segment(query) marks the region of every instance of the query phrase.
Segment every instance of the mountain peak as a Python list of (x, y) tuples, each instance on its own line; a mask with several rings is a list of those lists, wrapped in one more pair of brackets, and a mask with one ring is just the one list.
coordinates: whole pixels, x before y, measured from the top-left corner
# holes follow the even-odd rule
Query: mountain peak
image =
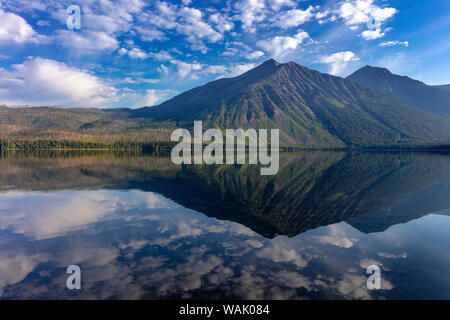
[(360, 84), (380, 91), (393, 96), (412, 106), (419, 108), (427, 112), (443, 117), (450, 118), (450, 92), (445, 90), (427, 85), (420, 81), (410, 78), (406, 76), (402, 76), (391, 73), (388, 69), (384, 68), (365, 66), (346, 78)]
[(278, 66), (281, 64), (272, 58), (268, 60), (261, 64), (261, 66), (265, 65), (266, 66)]
[(237, 77), (216, 80), (183, 93), (155, 107), (134, 111), (133, 117), (151, 118), (155, 121), (176, 121), (179, 126), (191, 127), (194, 121), (204, 121), (204, 128), (232, 128), (279, 129), (281, 145), (331, 146), (335, 147), (356, 146), (376, 146), (429, 141), (447, 141), (450, 137), (450, 123), (407, 105), (392, 97), (341, 78), (321, 73), (291, 62), (281, 64), (271, 59)]
[(369, 71), (370, 72), (374, 72), (387, 75), (392, 74), (390, 70), (386, 68), (370, 66), (371, 65), (366, 65), (366, 66), (356, 71), (355, 73), (364, 71), (365, 72)]
[(270, 59), (252, 69), (236, 77), (238, 79), (252, 79), (257, 80), (275, 73), (282, 64), (273, 59)]

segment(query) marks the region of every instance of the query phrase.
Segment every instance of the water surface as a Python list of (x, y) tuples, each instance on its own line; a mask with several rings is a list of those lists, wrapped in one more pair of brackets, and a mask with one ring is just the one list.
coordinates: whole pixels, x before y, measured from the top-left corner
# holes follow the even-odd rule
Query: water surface
[[(450, 299), (450, 217), (450, 155), (435, 153), (366, 153), (320, 152), (288, 153), (281, 155), (279, 173), (274, 176), (261, 176), (259, 166), (174, 166), (169, 158), (162, 156), (116, 153), (43, 153), (4, 153), (0, 159), (0, 297), (4, 299), (330, 299)], [(67, 290), (65, 269), (70, 265), (79, 265), (82, 271), (82, 290)], [(382, 290), (368, 290), (366, 268), (370, 265), (379, 265), (382, 271)]]

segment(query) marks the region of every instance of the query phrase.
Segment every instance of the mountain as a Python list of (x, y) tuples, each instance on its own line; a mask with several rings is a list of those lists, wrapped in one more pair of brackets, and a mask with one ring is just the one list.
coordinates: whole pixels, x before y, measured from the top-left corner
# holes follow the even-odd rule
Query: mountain
[(181, 94), (157, 106), (136, 110), (132, 116), (137, 117), (149, 117), (157, 121), (175, 121), (181, 126), (192, 126), (195, 120), (204, 120), (204, 127), (231, 128), (279, 128), (282, 144), (291, 145), (340, 147), (347, 146), (372, 146), (450, 141), (450, 121), (430, 114), (407, 104), (393, 97), (349, 80), (311, 70), (292, 62), (281, 64), (272, 59), (236, 78), (219, 79)]
[[(360, 147), (436, 145), (450, 145), (450, 120), (433, 115), (403, 102), (396, 98), (352, 81), (311, 70), (292, 62), (281, 64), (272, 59), (261, 65), (237, 77), (217, 80), (188, 91), (158, 106), (139, 109), (69, 109), (45, 107), (39, 108), (11, 108), (0, 105), (0, 144), (5, 148), (43, 149), (48, 148), (135, 148), (135, 144), (157, 143), (161, 144), (170, 140), (171, 134), (176, 127), (191, 129), (195, 120), (204, 120), (204, 128), (213, 127), (224, 129), (250, 128), (261, 129), (280, 129), (280, 142), (282, 146), (309, 147)], [(433, 88), (437, 93), (448, 93), (444, 90)]]
[(410, 105), (439, 116), (450, 118), (450, 86), (439, 87), (426, 85), (425, 83), (403, 76), (392, 74), (388, 69), (368, 66), (360, 69), (346, 78), (349, 80), (370, 87), (391, 95)]
[(450, 84), (446, 85), (439, 85), (433, 86), (433, 87), (442, 89), (450, 91)]

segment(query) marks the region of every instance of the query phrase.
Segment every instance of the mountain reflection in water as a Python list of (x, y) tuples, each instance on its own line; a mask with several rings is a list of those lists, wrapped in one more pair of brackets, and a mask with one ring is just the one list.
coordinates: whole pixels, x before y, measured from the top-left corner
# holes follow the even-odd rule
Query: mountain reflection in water
[[(0, 296), (4, 299), (28, 298), (33, 299), (163, 299), (172, 298), (299, 299), (354, 298), (361, 299), (384, 298), (449, 298), (450, 278), (444, 270), (449, 270), (450, 228), (450, 156), (445, 154), (312, 152), (281, 154), (279, 174), (272, 176), (260, 176), (259, 166), (174, 166), (170, 158), (122, 153), (70, 153), (26, 153), (4, 154), (0, 159)], [(66, 288), (66, 267), (74, 263), (82, 268), (82, 291), (71, 291)], [(370, 291), (366, 288), (366, 267), (373, 263), (382, 267), (382, 290)]]

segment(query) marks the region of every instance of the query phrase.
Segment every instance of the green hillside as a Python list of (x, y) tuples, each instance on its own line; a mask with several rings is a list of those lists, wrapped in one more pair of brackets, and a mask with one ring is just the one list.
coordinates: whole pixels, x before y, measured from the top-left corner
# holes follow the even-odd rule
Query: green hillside
[(170, 134), (175, 128), (175, 123), (156, 123), (148, 119), (130, 118), (131, 109), (72, 109), (48, 107), (30, 108), (13, 108), (0, 106), (0, 142), (4, 147), (21, 149), (26, 148), (32, 149), (83, 148), (135, 148), (137, 144), (166, 142), (170, 140)]

